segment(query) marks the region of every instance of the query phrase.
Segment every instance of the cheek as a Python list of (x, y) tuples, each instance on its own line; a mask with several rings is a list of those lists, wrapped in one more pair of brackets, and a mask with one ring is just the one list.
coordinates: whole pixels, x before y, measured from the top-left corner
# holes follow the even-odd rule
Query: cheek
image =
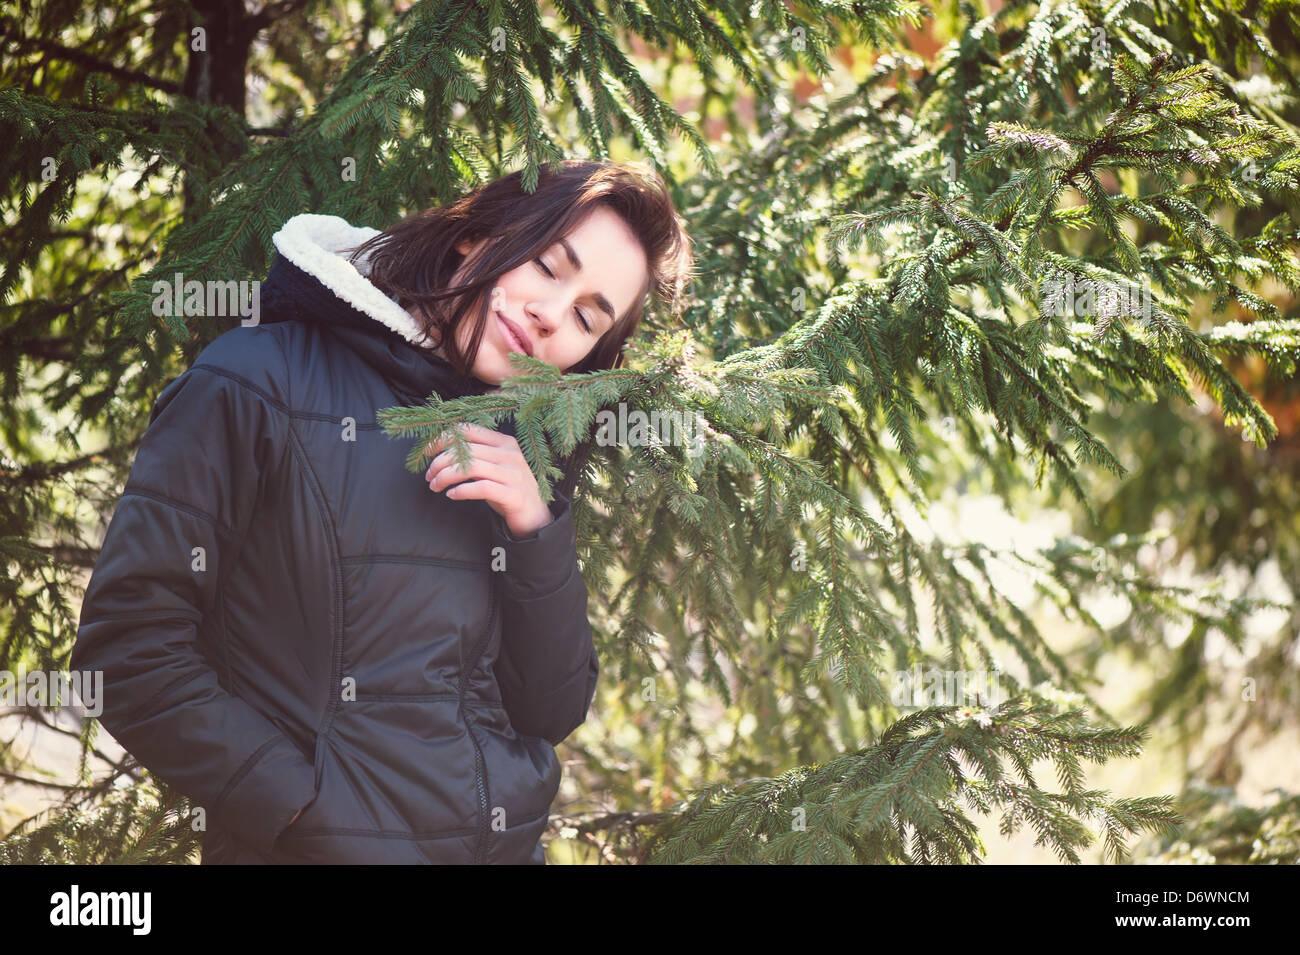
[[(457, 333), (457, 342), (463, 353), (468, 351), (473, 335), (473, 314), (472, 312), (461, 325)], [(493, 339), (492, 332), (493, 318), (490, 309), (483, 326), (483, 331), (480, 341), (480, 349), (486, 348)]]
[(590, 342), (584, 336), (574, 341), (566, 351), (562, 367), (568, 368), (580, 363), (590, 352), (595, 344)]

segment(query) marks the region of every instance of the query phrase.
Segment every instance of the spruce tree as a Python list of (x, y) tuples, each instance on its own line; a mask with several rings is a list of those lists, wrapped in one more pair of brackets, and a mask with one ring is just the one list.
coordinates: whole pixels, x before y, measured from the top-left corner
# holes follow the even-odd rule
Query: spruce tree
[[(1063, 861), (1128, 859), (1133, 836), (1175, 837), (1180, 819), (1170, 795), (1119, 796), (1087, 786), (1087, 765), (1141, 756), (1149, 725), (1123, 725), (1097, 702), (1089, 675), (1031, 610), (998, 592), (998, 566), (1027, 576), (1044, 602), (1105, 646), (1147, 646), (1171, 616), (1236, 637), (1263, 601), (1163, 583), (1137, 557), (1154, 538), (1141, 520), (1106, 535), (1089, 486), (1128, 471), (1101, 432), (1109, 415), (1192, 406), (1201, 391), (1238, 436), (1264, 449), (1279, 430), (1228, 363), (1257, 355), (1278, 380), (1294, 379), (1300, 326), (1266, 297), (1265, 281), (1298, 293), (1293, 208), (1300, 162), (1294, 123), (1296, 4), (1274, 3), (1249, 16), (1228, 3), (694, 3), (416, 3), (398, 13), (363, 3), (360, 21), (326, 24), (315, 4), (283, 2), (255, 11), (210, 0), (79, 14), (51, 5), (5, 15), (0, 116), (8, 149), (0, 159), (5, 225), (0, 373), (4, 375), (4, 663), (64, 667), (77, 630), (75, 602), (158, 391), (231, 323), (152, 315), (154, 281), (263, 279), (281, 223), (307, 211), (379, 228), (517, 168), (533, 189), (541, 164), (572, 155), (642, 157), (664, 175), (694, 237), (699, 267), (686, 310), (653, 310), (625, 368), (573, 376), (521, 358), (518, 376), (488, 395), (376, 410), (389, 435), (410, 442), (409, 469), (423, 471), (427, 441), (460, 422), (497, 423), (509, 416), (544, 489), (571, 453), (584, 461), (575, 516), (602, 672), (592, 719), (564, 744), (579, 803), (554, 807), (553, 834), (580, 859), (619, 862), (979, 862), (986, 853), (976, 821), (995, 816), (1004, 835), (1026, 826)], [(106, 774), (91, 764), (96, 724), (86, 722), (81, 782), (55, 811), (27, 821), (0, 844), (4, 861), (170, 861), (193, 857), (198, 845), (187, 800), (128, 759)], [(1038, 492), (1077, 507), (1082, 528), (1043, 548), (1003, 550), (946, 540), (925, 527), (930, 506), (961, 478), (1019, 502)], [(994, 672), (1008, 699), (901, 707), (895, 675), (914, 669)], [(700, 426), (696, 442), (650, 428), (644, 441), (603, 442), (599, 423), (618, 409)], [(837, 76), (830, 57), (871, 50), (865, 75), (825, 94), (791, 95), (793, 79)], [(712, 141), (666, 96), (693, 87), (730, 136)], [(1125, 597), (1134, 610), (1123, 627), (1108, 630), (1086, 608), (1096, 593)], [(928, 60), (909, 47), (918, 27), (954, 37)], [(1186, 682), (1170, 684), (1149, 719), (1175, 709)], [(253, 116), (243, 95), (249, 74), (266, 79)], [(43, 435), (29, 395), (64, 422)], [(106, 185), (128, 166), (132, 196)]]

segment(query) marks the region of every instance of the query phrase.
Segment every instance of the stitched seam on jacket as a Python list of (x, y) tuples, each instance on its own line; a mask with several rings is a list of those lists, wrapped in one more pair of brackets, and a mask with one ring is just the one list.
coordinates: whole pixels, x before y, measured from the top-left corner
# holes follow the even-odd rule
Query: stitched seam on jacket
[[(397, 839), (407, 841), (424, 841), (449, 838), (460, 838), (478, 833), (478, 826), (455, 829), (424, 830), (413, 832), (405, 832), (393, 830), (328, 827), (295, 828), (286, 835), (292, 839), (329, 835), (346, 835), (370, 838)], [(507, 827), (500, 832), (508, 832), (534, 825), (539, 821), (549, 819), (550, 811), (549, 806), (542, 812), (528, 819)]]
[[(246, 534), (238, 537), (232, 547), (228, 559), (220, 562), (219, 567), (220, 574), (217, 581), (216, 603), (220, 606), (220, 632), (216, 636), (216, 651), (219, 657), (219, 663), (223, 671), (219, 676), (224, 676), (222, 683), (228, 693), (238, 698), (238, 689), (235, 679), (235, 673), (231, 660), (231, 640), (229, 624), (227, 583), (238, 566), (247, 538)], [(257, 495), (253, 504), (254, 511), (260, 502), (265, 489), (263, 481), (259, 479), (257, 483)], [(250, 514), (250, 527), (253, 518)]]
[(464, 666), (458, 678), (459, 701), (457, 711), (476, 750), (476, 791), (479, 787), (477, 781), (481, 777), (482, 804), (479, 808), (479, 832), (473, 855), (473, 861), (477, 864), (486, 854), (486, 807), (490, 800), (490, 793), (487, 761), (481, 744), (475, 735), (470, 721), (464, 716), (464, 700), (467, 687), (467, 677), (472, 674), (486, 649), (498, 614), (498, 597), (495, 576), (489, 580), (489, 612), (487, 624), (474, 650), (473, 656)]
[(198, 623), (202, 621), (202, 615), (198, 613), (189, 613), (182, 610), (173, 610), (164, 612), (144, 610), (146, 611), (120, 611), (103, 613), (84, 617), (81, 622), (83, 626), (92, 623), (114, 620), (167, 620), (175, 618)]
[[(429, 839), (450, 839), (461, 838), (478, 832), (478, 827), (455, 829), (422, 829), (418, 832), (404, 833), (397, 829), (340, 829), (333, 826), (314, 826), (310, 829), (299, 829), (295, 827), (289, 834), (291, 838), (306, 837), (310, 835), (362, 835), (366, 838), (379, 839), (403, 839), (408, 842), (423, 842)], [(550, 820), (552, 807), (548, 806), (534, 816), (500, 830), (497, 834), (507, 833), (514, 829), (522, 829), (526, 826), (537, 825), (537, 821)]]
[(264, 753), (279, 742), (277, 738), (272, 738), (256, 750), (244, 763), (222, 790), (217, 799), (217, 807), (221, 806), (232, 791), (248, 774), (256, 763), (260, 761)]
[(227, 378), (259, 396), (268, 404), (288, 415), (292, 416), (292, 410), (287, 405), (244, 377), (219, 366), (201, 362), (191, 366), (190, 370), (201, 370)]
[[(504, 594), (511, 603), (520, 604), (549, 599), (558, 595), (573, 584), (575, 576), (579, 576), (576, 565), (571, 565), (567, 576), (559, 585), (544, 593), (526, 596), (515, 596), (518, 592), (517, 587), (508, 577), (503, 583)], [(583, 585), (585, 589), (585, 579)]]
[(448, 567), (452, 569), (487, 570), (490, 566), (488, 562), (475, 562), (450, 558), (426, 557), (415, 557), (402, 555), (361, 554), (341, 557), (340, 562), (345, 565), (384, 563), (399, 563)]
[(169, 506), (205, 520), (226, 536), (233, 538), (238, 536), (237, 532), (228, 525), (199, 508), (174, 499), (158, 492), (138, 487), (129, 487), (124, 489), (121, 497), (136, 496), (147, 498)]
[(416, 703), (439, 702), (457, 702), (471, 708), (484, 708), (495, 709), (503, 707), (501, 699), (480, 697), (460, 699), (458, 695), (450, 693), (438, 694), (394, 693), (368, 693), (348, 702), (353, 704), (371, 702), (411, 702)]
[[(242, 376), (221, 367), (204, 362), (192, 365), (190, 370), (201, 370), (224, 377), (255, 393), (265, 401), (292, 419), (299, 419), (323, 421), (335, 424), (341, 423), (342, 418), (318, 412), (311, 412), (296, 410), (273, 396), (260, 387)], [(383, 427), (377, 420), (355, 423), (356, 430), (378, 430)]]
[[(344, 419), (342, 417), (316, 412), (290, 411), (290, 416), (297, 419), (327, 422), (331, 424), (342, 424)], [(381, 430), (382, 426), (379, 422), (358, 422), (354, 420), (353, 427), (359, 431), (372, 431)]]
[(416, 832), (405, 832), (394, 830), (325, 827), (316, 827), (301, 829), (295, 827), (286, 834), (287, 838), (295, 839), (329, 835), (339, 835), (372, 838), (401, 840), (410, 842), (440, 839), (461, 838), (475, 834), (479, 830), (476, 826), (457, 829), (423, 830)]
[(319, 514), (324, 524), (329, 548), (328, 556), (332, 572), (332, 589), (331, 600), (332, 612), (331, 629), (332, 657), (329, 686), (326, 695), (327, 703), (323, 721), (317, 734), (326, 734), (341, 706), (341, 699), (337, 691), (341, 677), (343, 640), (342, 633), (344, 615), (342, 569), (338, 549), (338, 537), (335, 523), (330, 512), (318, 479), (313, 469), (300, 436), (291, 421), (290, 426), (290, 440), (295, 455), (298, 459), (317, 504)]
[(130, 711), (133, 719), (137, 713), (147, 712), (151, 704), (165, 693), (173, 688), (187, 683), (203, 675), (202, 669), (187, 674), (183, 674), (157, 690), (146, 700)]

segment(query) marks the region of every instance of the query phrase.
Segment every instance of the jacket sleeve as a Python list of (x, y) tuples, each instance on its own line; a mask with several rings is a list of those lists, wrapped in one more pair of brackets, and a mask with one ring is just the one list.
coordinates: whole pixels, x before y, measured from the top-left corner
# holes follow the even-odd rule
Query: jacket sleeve
[[(201, 627), (211, 618), (254, 512), (264, 476), (282, 462), (288, 442), (288, 417), (267, 389), (268, 372), (252, 367), (284, 360), (271, 337), (225, 340), (244, 331), (236, 328), (219, 337), (154, 403), (149, 425), (108, 528), (83, 600), (71, 669), (103, 675), (101, 723), (143, 766), (206, 809), (208, 818), (265, 853), (299, 809), (315, 798), (314, 765), (265, 715), (226, 691), (199, 646)], [(245, 361), (210, 356), (261, 352)]]
[(569, 500), (557, 494), (551, 506), (554, 521), (528, 537), (516, 540), (501, 517), (493, 513), (494, 543), (502, 547), (505, 557), (502, 586), (502, 643), (495, 670), (503, 704), (516, 731), (558, 744), (584, 722), (595, 694), (599, 665), (587, 616), (587, 590), (577, 564), (573, 521)]

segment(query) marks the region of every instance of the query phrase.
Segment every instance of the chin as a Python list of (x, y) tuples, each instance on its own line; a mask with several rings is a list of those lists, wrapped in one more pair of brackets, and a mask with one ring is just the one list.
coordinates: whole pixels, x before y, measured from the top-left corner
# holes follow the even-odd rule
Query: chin
[(493, 386), (498, 386), (508, 377), (516, 373), (507, 356), (501, 354), (499, 357), (473, 369), (474, 376), (486, 384)]

